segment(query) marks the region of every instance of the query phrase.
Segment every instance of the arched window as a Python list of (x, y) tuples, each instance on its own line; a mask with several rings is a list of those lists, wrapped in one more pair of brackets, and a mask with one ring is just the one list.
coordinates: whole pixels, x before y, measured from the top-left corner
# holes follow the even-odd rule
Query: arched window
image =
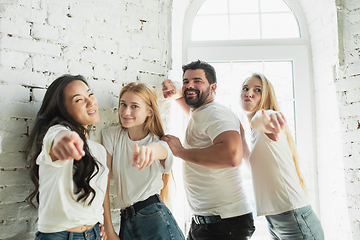
[[(302, 171), (305, 177), (312, 204), (317, 211), (318, 201), (315, 142), (315, 118), (313, 102), (313, 82), (309, 63), (308, 32), (299, 3), (295, 0), (255, 0), (251, 1), (239, 0), (192, 0), (184, 17), (182, 49), (182, 60), (183, 64), (199, 59), (209, 62), (216, 68), (218, 80), (218, 88), (216, 96), (216, 100), (232, 109), (239, 117), (244, 124), (248, 123), (239, 106), (240, 87), (243, 81), (254, 72), (262, 72), (273, 83), (281, 110), (285, 115), (293, 135), (296, 140), (301, 162)], [(244, 177), (249, 181), (249, 175)], [(248, 192), (253, 193), (250, 187)]]
[(227, 0), (206, 0), (198, 10), (193, 22), (191, 38), (192, 41), (227, 40), (252, 39), (294, 38), (300, 38), (300, 33), (297, 20), (289, 6), (282, 0), (255, 0), (251, 1)]

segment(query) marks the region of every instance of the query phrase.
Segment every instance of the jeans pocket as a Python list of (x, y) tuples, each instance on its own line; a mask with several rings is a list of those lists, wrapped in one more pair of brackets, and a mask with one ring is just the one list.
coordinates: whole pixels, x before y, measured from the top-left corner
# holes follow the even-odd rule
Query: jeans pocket
[(155, 204), (152, 204), (140, 210), (136, 215), (140, 218), (149, 218), (154, 217), (158, 215), (162, 214), (162, 210)]
[(308, 234), (314, 237), (314, 239), (319, 240), (323, 240), (324, 238), (324, 234), (320, 221), (315, 213), (310, 206), (309, 210), (302, 214), (301, 215), (306, 225), (309, 230)]

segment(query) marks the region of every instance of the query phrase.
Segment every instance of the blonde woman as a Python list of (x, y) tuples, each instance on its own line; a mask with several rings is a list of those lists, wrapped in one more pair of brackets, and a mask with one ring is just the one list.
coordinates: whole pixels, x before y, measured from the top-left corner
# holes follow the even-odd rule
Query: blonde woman
[(280, 112), (274, 91), (270, 82), (261, 74), (253, 74), (250, 78), (246, 79), (242, 86), (241, 95), (241, 105), (247, 116), (251, 127), (251, 142), (253, 147), (248, 158), (251, 167), (257, 211), (258, 216), (265, 215), (268, 222), (269, 230), (273, 239), (283, 240), (312, 239), (324, 239), (324, 234), (319, 220), (312, 209), (307, 196), (305, 184), (299, 169), (298, 156), (295, 148), (295, 144), (284, 119)]
[[(167, 143), (158, 139), (165, 135), (158, 108), (156, 93), (148, 85), (141, 83), (129, 83), (120, 91), (118, 112), (120, 126), (112, 127), (102, 130), (103, 143), (107, 151), (107, 164), (114, 177), (117, 194), (115, 202), (121, 209), (121, 224), (119, 236), (121, 240), (148, 239), (184, 239), (183, 235), (171, 213), (164, 203), (167, 199), (168, 188), (167, 184), (173, 161), (173, 155)], [(109, 200), (109, 194), (107, 190), (105, 209), (105, 230), (108, 235), (108, 239), (118, 239), (111, 222)]]

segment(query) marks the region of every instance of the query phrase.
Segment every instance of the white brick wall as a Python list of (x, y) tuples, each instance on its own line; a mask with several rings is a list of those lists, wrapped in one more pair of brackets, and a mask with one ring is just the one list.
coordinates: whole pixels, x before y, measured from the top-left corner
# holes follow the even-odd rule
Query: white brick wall
[(360, 77), (359, 42), (360, 24), (359, 1), (354, 0), (344, 1), (323, 0), (315, 1), (300, 0), (302, 7), (309, 25), (310, 36), (314, 74), (317, 138), (317, 153), (319, 181), (321, 219), (324, 227), (326, 239), (360, 239), (360, 217), (359, 210), (360, 206), (359, 183), (359, 138), (360, 90), (359, 83)]
[[(170, 64), (170, 52), (175, 53), (173, 78), (177, 78), (181, 72), (181, 38), (182, 30), (173, 32), (175, 46), (170, 50), (170, 17), (172, 0), (97, 0), (89, 2), (85, 0), (74, 1), (68, 0), (1, 0), (0, 5), (0, 239), (33, 239), (36, 223), (36, 211), (32, 210), (24, 201), (32, 186), (27, 176), (27, 166), (21, 154), (22, 145), (33, 122), (46, 88), (54, 79), (64, 73), (81, 74), (87, 78), (98, 99), (101, 116), (101, 120), (94, 128), (90, 138), (100, 141), (100, 130), (104, 127), (117, 122), (117, 114), (118, 94), (123, 84), (132, 81), (143, 81), (155, 86), (160, 93), (160, 82), (167, 77)], [(315, 97), (317, 137), (317, 152), (321, 219), (327, 239), (360, 239), (360, 170), (359, 166), (360, 154), (360, 52), (359, 48), (360, 36), (359, 0), (319, 0), (313, 1), (299, 0), (309, 27), (312, 57)], [(173, 15), (182, 19), (189, 1), (174, 1), (174, 7), (181, 10)], [(117, 210), (112, 213), (115, 223), (119, 222)], [(167, 107), (164, 103), (161, 107), (168, 114)], [(181, 24), (173, 27), (182, 28)], [(164, 116), (166, 122), (170, 117)]]
[[(118, 122), (117, 111), (118, 95), (124, 83), (135, 81), (141, 81), (155, 86), (158, 93), (162, 82), (167, 77), (170, 60), (170, 41), (168, 37), (171, 25), (170, 18), (172, 0), (96, 0), (90, 2), (86, 0), (73, 1), (69, 0), (2, 0), (0, 4), (0, 239), (35, 239), (37, 212), (29, 207), (25, 200), (32, 187), (28, 174), (28, 164), (24, 160), (21, 152), (29, 130), (39, 108), (47, 86), (56, 78), (64, 73), (85, 75), (98, 100), (101, 120), (94, 128), (91, 135), (92, 140), (100, 141), (100, 129)], [(115, 224), (119, 224), (119, 211), (112, 211)]]
[(345, 179), (347, 198), (347, 203), (350, 219), (350, 223), (353, 239), (360, 239), (360, 163), (360, 97), (360, 89), (359, 85), (360, 79), (360, 53), (359, 49), (360, 35), (360, 5), (359, 1), (353, 0), (341, 1), (338, 7), (339, 27), (342, 31), (343, 35), (339, 38), (342, 44), (339, 49), (341, 60), (338, 65), (338, 70), (335, 84), (337, 92), (343, 94), (343, 98), (341, 98), (339, 102), (341, 127), (342, 146), (345, 149), (351, 148), (349, 152), (344, 151), (342, 160), (344, 161)]

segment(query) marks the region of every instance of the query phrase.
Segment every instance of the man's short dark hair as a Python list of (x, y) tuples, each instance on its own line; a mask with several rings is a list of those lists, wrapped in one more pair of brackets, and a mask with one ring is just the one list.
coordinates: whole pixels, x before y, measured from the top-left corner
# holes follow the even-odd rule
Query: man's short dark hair
[(209, 83), (209, 84), (216, 83), (217, 83), (215, 68), (208, 63), (200, 60), (198, 60), (182, 66), (183, 71), (183, 75), (185, 74), (186, 70), (190, 70), (203, 69), (205, 73), (205, 76)]

